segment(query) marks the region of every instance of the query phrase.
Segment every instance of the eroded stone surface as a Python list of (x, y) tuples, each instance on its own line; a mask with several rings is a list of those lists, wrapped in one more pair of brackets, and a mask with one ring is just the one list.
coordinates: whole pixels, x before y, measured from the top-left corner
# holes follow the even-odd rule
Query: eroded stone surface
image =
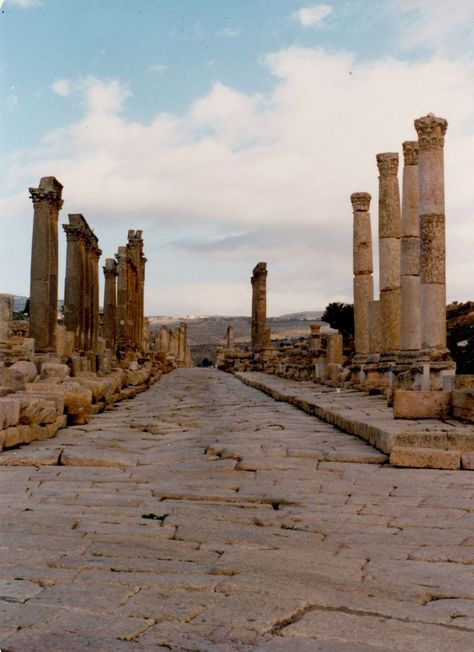
[[(474, 588), (468, 570), (474, 561), (473, 510), (474, 487), (471, 472), (391, 468), (374, 448), (333, 426), (263, 394), (216, 370), (184, 369), (173, 372), (134, 400), (92, 418), (91, 423), (62, 431), (53, 442), (39, 442), (14, 452), (26, 466), (0, 467), (0, 595), (0, 647), (16, 652), (34, 650), (203, 650), (210, 651), (322, 650), (326, 651), (472, 649)], [(85, 466), (62, 466), (68, 455)], [(110, 466), (121, 459), (131, 459), (136, 466)]]

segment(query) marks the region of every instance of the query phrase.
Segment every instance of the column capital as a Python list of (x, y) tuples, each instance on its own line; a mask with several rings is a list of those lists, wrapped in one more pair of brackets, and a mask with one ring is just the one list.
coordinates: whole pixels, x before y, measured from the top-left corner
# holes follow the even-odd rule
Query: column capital
[(414, 165), (418, 165), (418, 158), (419, 148), (418, 141), (404, 141), (402, 144), (403, 149), (404, 161), (404, 165), (407, 166)]
[(61, 194), (55, 191), (45, 191), (40, 188), (29, 188), (30, 197), (34, 205), (39, 204), (46, 204), (56, 208), (59, 210), (63, 207), (63, 201), (61, 198)]
[(255, 267), (253, 270), (253, 274), (252, 278), (263, 277), (263, 278), (267, 276), (267, 273), (266, 262), (259, 262)]
[(62, 227), (66, 234), (67, 242), (72, 242), (86, 239), (85, 238), (85, 235), (82, 229), (75, 225), (67, 224), (63, 224)]
[(118, 266), (117, 262), (113, 259), (111, 258), (107, 258), (103, 267), (103, 270), (105, 277), (116, 277), (118, 274)]
[(351, 199), (352, 207), (354, 212), (365, 212), (369, 211), (371, 199), (370, 193), (366, 192), (356, 192), (352, 193), (350, 199)]
[(430, 149), (444, 146), (444, 138), (447, 129), (448, 123), (446, 119), (438, 117), (431, 113), (419, 118), (414, 121), (414, 125), (418, 135), (420, 149)]
[(387, 153), (380, 153), (376, 155), (377, 164), (379, 172), (380, 177), (389, 176), (396, 176), (398, 173), (399, 157), (398, 153), (389, 152)]

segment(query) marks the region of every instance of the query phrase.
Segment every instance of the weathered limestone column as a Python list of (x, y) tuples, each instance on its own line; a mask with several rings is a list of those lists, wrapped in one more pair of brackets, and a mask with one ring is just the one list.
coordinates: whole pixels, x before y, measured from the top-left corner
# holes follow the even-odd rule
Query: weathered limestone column
[(97, 353), (98, 349), (99, 323), (99, 260), (102, 252), (98, 246), (98, 239), (94, 236), (90, 253), (90, 280), (91, 282), (89, 291), (90, 295), (91, 316), (90, 321), (91, 330), (90, 331), (90, 349)]
[(104, 306), (103, 329), (107, 348), (114, 352), (116, 347), (116, 319), (117, 297), (117, 277), (118, 273), (117, 268), (117, 262), (111, 258), (107, 258), (103, 270), (105, 279), (104, 294)]
[(370, 352), (369, 339), (369, 302), (373, 300), (373, 270), (370, 213), (369, 212), (371, 195), (365, 191), (351, 194), (351, 200), (353, 211), (353, 268), (354, 278), (353, 282), (354, 304), (355, 344), (355, 352), (359, 355), (366, 355)]
[(414, 121), (418, 135), (419, 149), (419, 210), (420, 215), (421, 283), (421, 330), (422, 348), (430, 350), (446, 350), (446, 292), (445, 269), (445, 213), (444, 190), (444, 138), (447, 128), (447, 120), (430, 114)]
[(129, 251), (134, 270), (133, 278), (132, 282), (133, 286), (131, 316), (131, 330), (130, 334), (137, 345), (143, 348), (144, 301), (144, 293), (145, 267), (146, 259), (143, 254), (143, 247), (142, 230), (129, 230), (128, 235), (128, 242), (127, 246)]
[(69, 224), (63, 225), (67, 240), (66, 269), (64, 300), (64, 320), (66, 331), (74, 332), (74, 348), (78, 350), (83, 348), (83, 328), (84, 298), (85, 287), (84, 282), (85, 246), (86, 234), (83, 227), (84, 216), (77, 214), (69, 214)]
[(62, 198), (62, 184), (54, 177), (45, 177), (40, 180), (39, 188), (29, 188), (34, 210), (31, 268), (30, 297), (30, 337), (35, 338), (35, 350), (40, 351), (54, 351), (58, 304), (58, 215), (63, 203)]
[(0, 340), (5, 341), (9, 339), (11, 335), (12, 320), (13, 314), (13, 309), (14, 299), (13, 295), (5, 294), (0, 294)]
[(400, 348), (400, 261), (401, 217), (398, 178), (398, 153), (382, 153), (377, 155), (377, 162), (379, 173), (379, 271), (380, 293), (380, 313), (382, 340), (382, 352), (391, 354)]
[(120, 246), (116, 255), (117, 265), (117, 303), (116, 316), (117, 320), (116, 325), (116, 341), (125, 340), (127, 333), (128, 305), (128, 286), (129, 282), (128, 275), (128, 256), (126, 246)]
[(371, 355), (379, 354), (381, 350), (382, 346), (381, 324), (380, 313), (380, 300), (374, 300), (369, 302), (368, 309), (368, 319), (369, 341), (369, 351)]
[(404, 141), (403, 146), (404, 162), (402, 200), (401, 279), (400, 338), (400, 347), (402, 351), (416, 351), (421, 349), (421, 318), (420, 295), (420, 247), (418, 163), (418, 141)]
[(234, 348), (234, 329), (230, 324), (227, 328), (225, 340), (225, 348), (226, 350), (230, 350)]
[(259, 262), (254, 268), (251, 280), (252, 286), (252, 313), (251, 336), (251, 347), (253, 352), (260, 352), (267, 344), (268, 336), (266, 322), (266, 286), (267, 270), (265, 262)]

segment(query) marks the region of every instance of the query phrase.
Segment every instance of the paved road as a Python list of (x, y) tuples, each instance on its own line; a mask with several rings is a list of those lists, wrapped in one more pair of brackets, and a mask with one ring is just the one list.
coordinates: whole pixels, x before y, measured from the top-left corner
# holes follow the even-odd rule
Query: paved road
[(142, 395), (94, 418), (89, 426), (65, 430), (57, 438), (0, 456), (6, 466), (0, 467), (2, 516), (0, 527), (0, 649), (15, 651), (126, 651), (178, 650), (220, 652), (237, 650), (274, 651), (471, 651), (474, 647), (474, 533), (474, 480), (471, 472), (396, 469), (380, 463), (383, 458), (369, 446), (284, 403), (279, 403), (217, 370), (190, 369), (173, 372)]

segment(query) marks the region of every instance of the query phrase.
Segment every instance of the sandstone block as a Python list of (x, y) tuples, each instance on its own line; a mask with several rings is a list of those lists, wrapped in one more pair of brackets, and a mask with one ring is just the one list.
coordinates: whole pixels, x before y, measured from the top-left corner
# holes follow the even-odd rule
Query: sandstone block
[(446, 419), (450, 417), (451, 396), (451, 392), (435, 391), (414, 391), (398, 389), (394, 390), (393, 408), (394, 418), (415, 419)]
[(397, 289), (400, 285), (400, 268), (401, 250), (400, 239), (394, 238), (382, 238), (379, 243), (379, 251), (380, 259), (384, 262), (380, 266), (380, 290), (390, 290)]
[(4, 437), (4, 448), (9, 448), (14, 446), (18, 446), (22, 441), (21, 432), (18, 426), (11, 426), (13, 427), (8, 427), (4, 429), (3, 433)]
[(30, 383), (34, 381), (37, 375), (37, 370), (36, 366), (33, 362), (25, 360), (21, 360), (13, 364), (11, 368), (21, 373), (25, 382)]
[(0, 386), (6, 388), (9, 392), (13, 392), (20, 391), (25, 389), (25, 380), (22, 373), (17, 369), (12, 368), (14, 367), (5, 367), (0, 369)]
[(33, 423), (42, 424), (50, 423), (54, 422), (57, 416), (56, 402), (53, 400), (49, 400), (46, 398), (39, 398), (24, 396), (20, 397), (20, 424), (29, 424)]
[(80, 425), (88, 423), (90, 419), (92, 399), (92, 393), (91, 389), (78, 382), (67, 382), (62, 385), (64, 392), (65, 411), (68, 416), (68, 420), (71, 424)]
[(26, 384), (26, 392), (36, 397), (47, 398), (55, 402), (57, 414), (62, 414), (64, 411), (64, 391), (61, 384), (36, 382), (31, 384)]
[(474, 451), (468, 451), (470, 452), (466, 452), (462, 453), (461, 458), (461, 465), (463, 469), (468, 470), (474, 470)]
[(62, 382), (70, 375), (70, 371), (67, 365), (52, 363), (43, 363), (41, 366), (41, 373), (40, 378), (49, 382), (58, 383)]
[(390, 455), (390, 464), (396, 466), (420, 468), (447, 469), (459, 469), (461, 464), (461, 451), (411, 447), (402, 447), (394, 446)]
[(18, 425), (20, 418), (20, 401), (18, 398), (2, 397), (0, 400), (0, 420), (1, 428), (6, 428)]

